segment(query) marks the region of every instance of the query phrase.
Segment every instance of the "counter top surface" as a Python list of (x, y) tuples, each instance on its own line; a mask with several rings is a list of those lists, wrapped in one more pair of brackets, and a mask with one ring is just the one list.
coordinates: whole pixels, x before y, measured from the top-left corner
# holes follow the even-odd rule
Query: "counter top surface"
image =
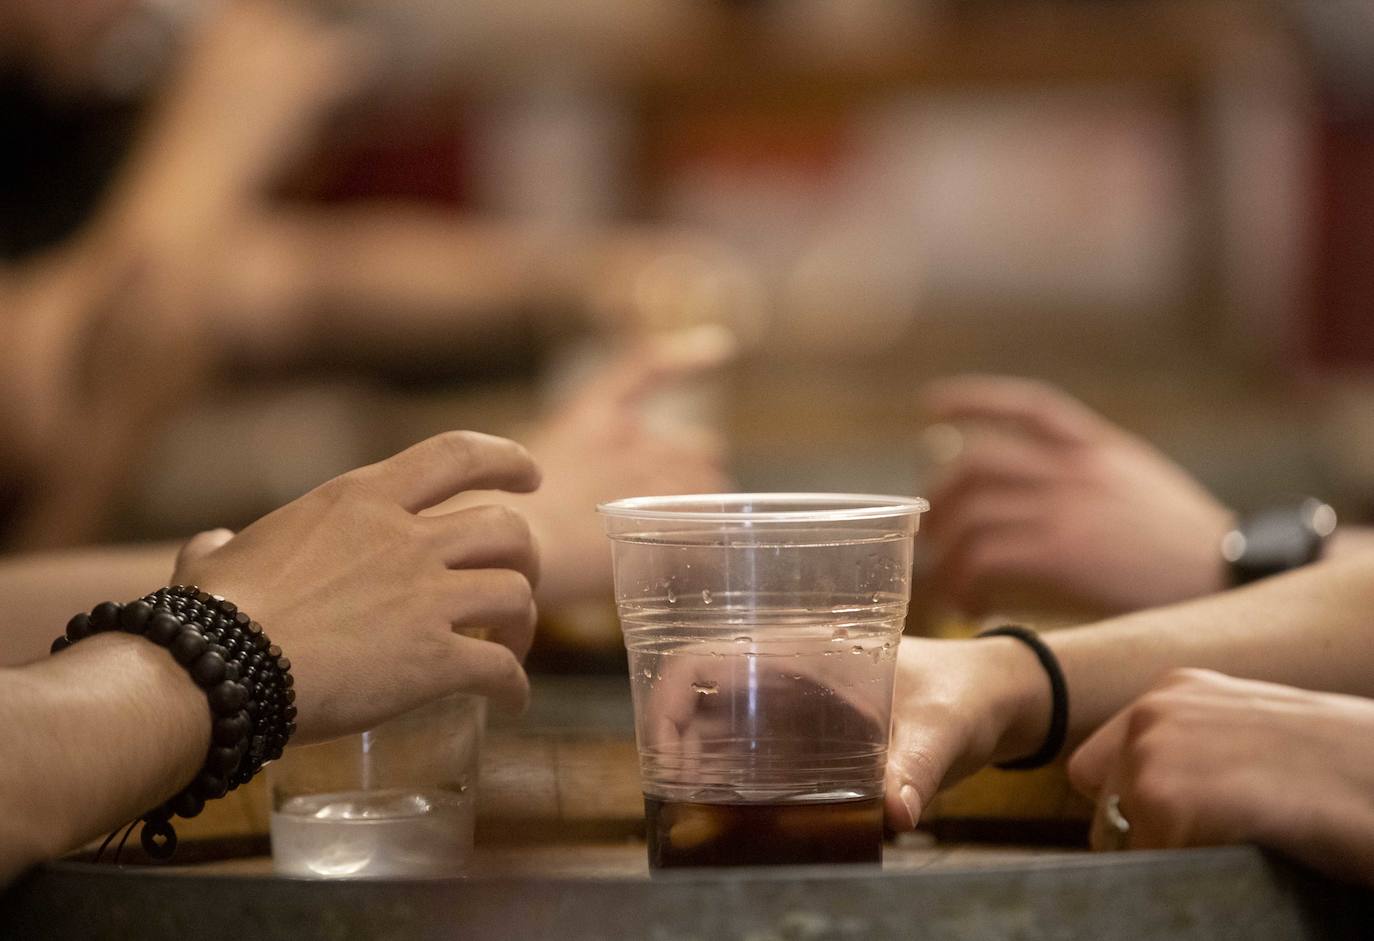
[[(265, 849), (267, 793), (260, 783), (182, 827), (186, 850), (178, 866), (115, 866), (68, 860), (38, 868), (0, 896), (0, 938), (15, 941), (40, 938), (237, 939), (514, 938), (787, 941), (904, 938), (1246, 938), (1250, 941), (1361, 936), (1374, 923), (1374, 904), (1367, 893), (1332, 884), (1250, 847), (1150, 853), (1092, 854), (1060, 844), (939, 841), (927, 833), (902, 836), (886, 848), (883, 866), (684, 870), (651, 874), (647, 866), (628, 696), (622, 678), (538, 678), (534, 707), (520, 721), (493, 719), (483, 757), (476, 850), (467, 876), (453, 879), (348, 881), (290, 879), (274, 876)], [(1045, 832), (1045, 824), (1081, 824), (1081, 807), (1068, 800), (1061, 776), (980, 775), (943, 803), (937, 822), (979, 822), (1005, 837)]]

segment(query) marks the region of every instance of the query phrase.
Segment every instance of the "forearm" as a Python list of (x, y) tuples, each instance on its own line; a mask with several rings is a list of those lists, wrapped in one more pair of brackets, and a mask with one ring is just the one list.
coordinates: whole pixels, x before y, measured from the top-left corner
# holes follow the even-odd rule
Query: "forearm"
[(0, 667), (19, 665), (46, 656), (50, 644), (72, 615), (107, 600), (120, 602), (133, 599), (168, 583), (175, 563), (177, 544), (155, 544), (101, 547), (0, 557)]
[(1206, 668), (1241, 677), (1266, 680), (1302, 688), (1372, 696), (1374, 687), (1374, 556), (1338, 559), (1223, 594), (1045, 635), (1064, 668), (1070, 694), (1070, 745), (1076, 744), (1121, 708), (1149, 689), (1168, 671), (1181, 667)]
[(487, 222), (459, 219), (451, 213), (390, 207), (332, 208), (325, 210), (280, 210), (248, 234), (252, 251), (269, 245), (272, 256), (284, 260), (281, 309), (310, 312), (309, 330), (333, 342), (379, 344), (390, 348), (432, 339), (482, 338), (496, 328), (521, 329), (527, 324), (513, 320), (513, 314), (534, 315), (557, 306), (566, 309), (570, 290), (548, 265), (549, 245), (529, 227), (498, 221)]
[(139, 637), (110, 633), (82, 641), (60, 655), (26, 667), (0, 670), (0, 855), (0, 885), (30, 866), (58, 855), (128, 821), (172, 796), (196, 774), (208, 748), (210, 727), (206, 697), (167, 651)]

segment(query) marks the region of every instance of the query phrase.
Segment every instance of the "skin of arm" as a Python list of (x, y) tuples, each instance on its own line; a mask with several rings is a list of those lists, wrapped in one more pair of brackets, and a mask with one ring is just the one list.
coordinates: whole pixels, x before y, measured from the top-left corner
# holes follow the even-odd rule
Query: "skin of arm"
[(273, 206), (248, 214), (225, 237), (235, 248), (219, 256), (222, 265), (210, 275), (217, 303), (216, 321), (227, 342), (253, 356), (278, 361), (311, 344), (332, 344), (384, 353), (406, 353), (431, 343), (491, 343), (494, 334), (550, 336), (568, 330), (661, 331), (707, 323), (726, 324), (747, 335), (761, 312), (762, 298), (751, 268), (714, 240), (663, 226), (615, 225), (593, 229), (561, 230), (539, 224), (394, 203), (375, 203), (319, 208)]
[[(1367, 615), (1374, 607), (1374, 555), (1332, 560), (1215, 596), (1043, 635), (1060, 661), (1067, 680), (1070, 704), (1067, 751), (1173, 670), (1190, 666), (1321, 691), (1364, 696), (1374, 695), (1374, 634)], [(989, 763), (1030, 754), (1043, 742), (1049, 715), (1049, 691), (1044, 672), (1026, 647), (1010, 639), (947, 641), (907, 638), (901, 644), (887, 787), (889, 821), (898, 829), (910, 829), (938, 788)]]
[(1355, 555), (1374, 553), (1374, 527), (1362, 526), (1340, 526), (1328, 541), (1326, 548), (1326, 557), (1334, 559), (1345, 558)]
[(178, 544), (156, 544), (101, 547), (0, 557), (0, 624), (6, 625), (0, 645), (0, 667), (21, 665), (47, 656), (49, 646), (72, 615), (107, 600), (122, 601), (135, 598), (168, 583), (177, 557)]
[(210, 725), (205, 695), (166, 650), (137, 637), (109, 633), (82, 642), (63, 655), (18, 668), (0, 669), (0, 791), (0, 886), (36, 862), (55, 857), (171, 797), (197, 773), (209, 743)]

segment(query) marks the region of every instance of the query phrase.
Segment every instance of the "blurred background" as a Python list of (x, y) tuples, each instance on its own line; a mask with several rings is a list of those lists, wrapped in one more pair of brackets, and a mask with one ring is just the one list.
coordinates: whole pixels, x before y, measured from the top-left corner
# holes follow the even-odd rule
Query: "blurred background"
[[(521, 435), (621, 350), (660, 330), (715, 324), (728, 328), (738, 352), (723, 370), (644, 397), (652, 422), (710, 425), (724, 438), (731, 487), (921, 493), (931, 457), (917, 397), (927, 379), (968, 370), (1047, 378), (1156, 444), (1238, 509), (1287, 493), (1321, 493), (1351, 522), (1374, 516), (1374, 73), (1374, 3), (1287, 0), (315, 0), (6, 1), (0, 253), (11, 307), (45, 312), (10, 319), (52, 363), (81, 362), (64, 387), (6, 394), (13, 432), (3, 491), (9, 548), (177, 537), (215, 525), (239, 526), (330, 476), (450, 426)], [(604, 620), (604, 599), (547, 611), (553, 642), (578, 647), (579, 617)], [(106, 411), (91, 405), (90, 390), (115, 385), (133, 398)], [(44, 443), (43, 427), (80, 427), (71, 450)], [(74, 308), (97, 311), (89, 327), (61, 326)]]

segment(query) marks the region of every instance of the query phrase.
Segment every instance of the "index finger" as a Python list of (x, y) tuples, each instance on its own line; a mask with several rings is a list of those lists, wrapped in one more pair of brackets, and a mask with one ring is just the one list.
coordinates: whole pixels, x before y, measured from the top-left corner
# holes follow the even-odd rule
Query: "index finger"
[(1025, 432), (1047, 441), (1062, 444), (1080, 444), (1089, 440), (1101, 420), (1097, 414), (1075, 399), (1047, 384), (1034, 380), (1005, 376), (965, 375), (936, 381), (927, 387), (922, 401), (935, 421), (992, 420), (1012, 423)]
[(528, 492), (537, 488), (540, 481), (539, 469), (526, 449), (514, 441), (471, 431), (450, 431), (427, 439), (387, 459), (345, 475), (365, 483), (412, 512), (432, 506), (464, 490), (501, 490), (513, 492)]

